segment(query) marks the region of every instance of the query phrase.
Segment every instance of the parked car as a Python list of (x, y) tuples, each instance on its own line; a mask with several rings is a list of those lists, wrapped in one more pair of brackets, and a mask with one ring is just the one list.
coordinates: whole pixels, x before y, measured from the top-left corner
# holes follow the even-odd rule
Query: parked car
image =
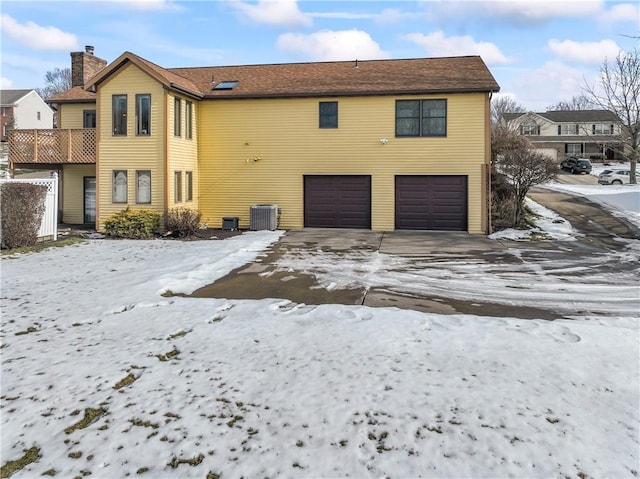
[[(605, 169), (598, 177), (598, 183), (603, 185), (610, 184), (626, 184), (630, 183), (630, 170), (624, 169)], [(640, 184), (640, 172), (636, 171), (636, 182)]]
[(578, 158), (570, 157), (560, 163), (561, 169), (569, 171), (573, 174), (587, 173), (588, 174), (591, 172), (592, 168), (591, 162), (587, 159), (583, 158)]

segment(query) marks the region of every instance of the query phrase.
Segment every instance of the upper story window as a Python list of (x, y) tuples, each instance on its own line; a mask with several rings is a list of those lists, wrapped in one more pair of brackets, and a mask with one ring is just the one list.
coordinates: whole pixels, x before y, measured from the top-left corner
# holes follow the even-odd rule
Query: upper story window
[(127, 95), (112, 95), (112, 104), (113, 122), (112, 128), (114, 136), (127, 136)]
[(2, 107), (2, 116), (5, 117), (9, 116), (10, 112), (10, 107)]
[(193, 103), (190, 101), (186, 101), (185, 106), (185, 135), (187, 139), (192, 139), (193, 135)]
[(182, 112), (181, 103), (181, 99), (176, 97), (174, 100), (174, 136), (181, 137), (181, 120)]
[(592, 133), (595, 134), (613, 134), (614, 125), (598, 124), (596, 124), (592, 126)]
[(539, 135), (540, 133), (540, 128), (535, 122), (531, 121), (528, 122), (521, 125), (521, 134), (524, 135)]
[(96, 110), (83, 110), (83, 128), (96, 128)]
[(579, 135), (579, 125), (575, 124), (565, 124), (561, 125), (558, 125), (558, 135)]
[(151, 135), (151, 94), (136, 94), (136, 135)]
[(338, 101), (333, 101), (331, 102), (319, 102), (319, 128), (338, 128)]
[(42, 112), (38, 111), (36, 116), (37, 116), (37, 120), (40, 121), (41, 119), (41, 113)]
[(438, 136), (446, 136), (447, 116), (447, 100), (396, 100), (396, 136), (401, 137), (414, 137), (421, 136), (425, 137)]

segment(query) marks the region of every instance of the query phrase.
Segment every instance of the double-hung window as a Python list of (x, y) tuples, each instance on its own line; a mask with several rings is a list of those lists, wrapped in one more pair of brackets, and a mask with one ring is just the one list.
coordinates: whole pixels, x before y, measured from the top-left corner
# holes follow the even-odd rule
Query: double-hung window
[(447, 102), (444, 98), (437, 100), (396, 100), (396, 137), (431, 137), (446, 136), (447, 132)]
[(188, 139), (192, 139), (193, 135), (193, 103), (190, 101), (185, 101), (185, 137)]
[(191, 171), (185, 171), (185, 202), (189, 202), (193, 201), (193, 172)]
[(319, 128), (338, 128), (338, 102), (333, 101), (331, 102), (319, 102)]
[(181, 136), (181, 132), (182, 116), (181, 99), (176, 97), (174, 100), (174, 136), (179, 137)]
[(136, 94), (136, 135), (151, 135), (151, 94)]
[(593, 125), (592, 132), (594, 134), (613, 134), (613, 125), (599, 124)]
[(113, 95), (112, 98), (112, 128), (114, 136), (127, 136), (127, 95)]
[(128, 199), (128, 193), (127, 170), (113, 170), (112, 175), (112, 203), (127, 203)]
[(175, 171), (174, 174), (174, 201), (177, 203), (182, 202), (182, 172), (180, 171)]

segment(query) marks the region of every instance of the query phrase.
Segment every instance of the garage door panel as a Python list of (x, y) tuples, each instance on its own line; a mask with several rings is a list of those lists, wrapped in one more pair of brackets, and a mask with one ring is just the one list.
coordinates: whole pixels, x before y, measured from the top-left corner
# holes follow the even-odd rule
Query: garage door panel
[(304, 180), (304, 208), (305, 214), (304, 223), (305, 227), (363, 228), (368, 230), (371, 226), (371, 177), (364, 175), (305, 175)]
[(396, 204), (395, 208), (396, 216), (395, 225), (396, 229), (467, 231), (467, 176), (423, 175), (413, 175), (411, 176), (396, 176), (395, 193)]

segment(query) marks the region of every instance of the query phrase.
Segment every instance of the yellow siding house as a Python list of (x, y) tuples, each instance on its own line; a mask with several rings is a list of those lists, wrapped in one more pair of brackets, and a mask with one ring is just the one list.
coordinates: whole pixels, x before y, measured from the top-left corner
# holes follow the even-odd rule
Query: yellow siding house
[[(500, 88), (479, 56), (462, 57), (164, 69), (128, 51), (86, 80), (81, 88), (61, 96), (68, 104), (59, 110), (63, 128), (86, 128), (86, 104), (79, 103), (82, 95), (93, 95), (96, 112), (96, 228), (102, 230), (106, 217), (127, 207), (151, 209), (163, 213), (176, 206), (201, 210), (203, 223), (220, 228), (224, 218), (238, 218), (240, 229), (253, 228), (253, 210), (264, 205), (278, 214), (278, 227), (287, 229), (307, 227), (467, 231), (473, 234), (487, 234), (490, 155), (490, 97)], [(91, 174), (93, 165), (77, 165), (64, 172), (70, 185), (65, 192), (65, 218), (81, 220), (80, 185)]]

